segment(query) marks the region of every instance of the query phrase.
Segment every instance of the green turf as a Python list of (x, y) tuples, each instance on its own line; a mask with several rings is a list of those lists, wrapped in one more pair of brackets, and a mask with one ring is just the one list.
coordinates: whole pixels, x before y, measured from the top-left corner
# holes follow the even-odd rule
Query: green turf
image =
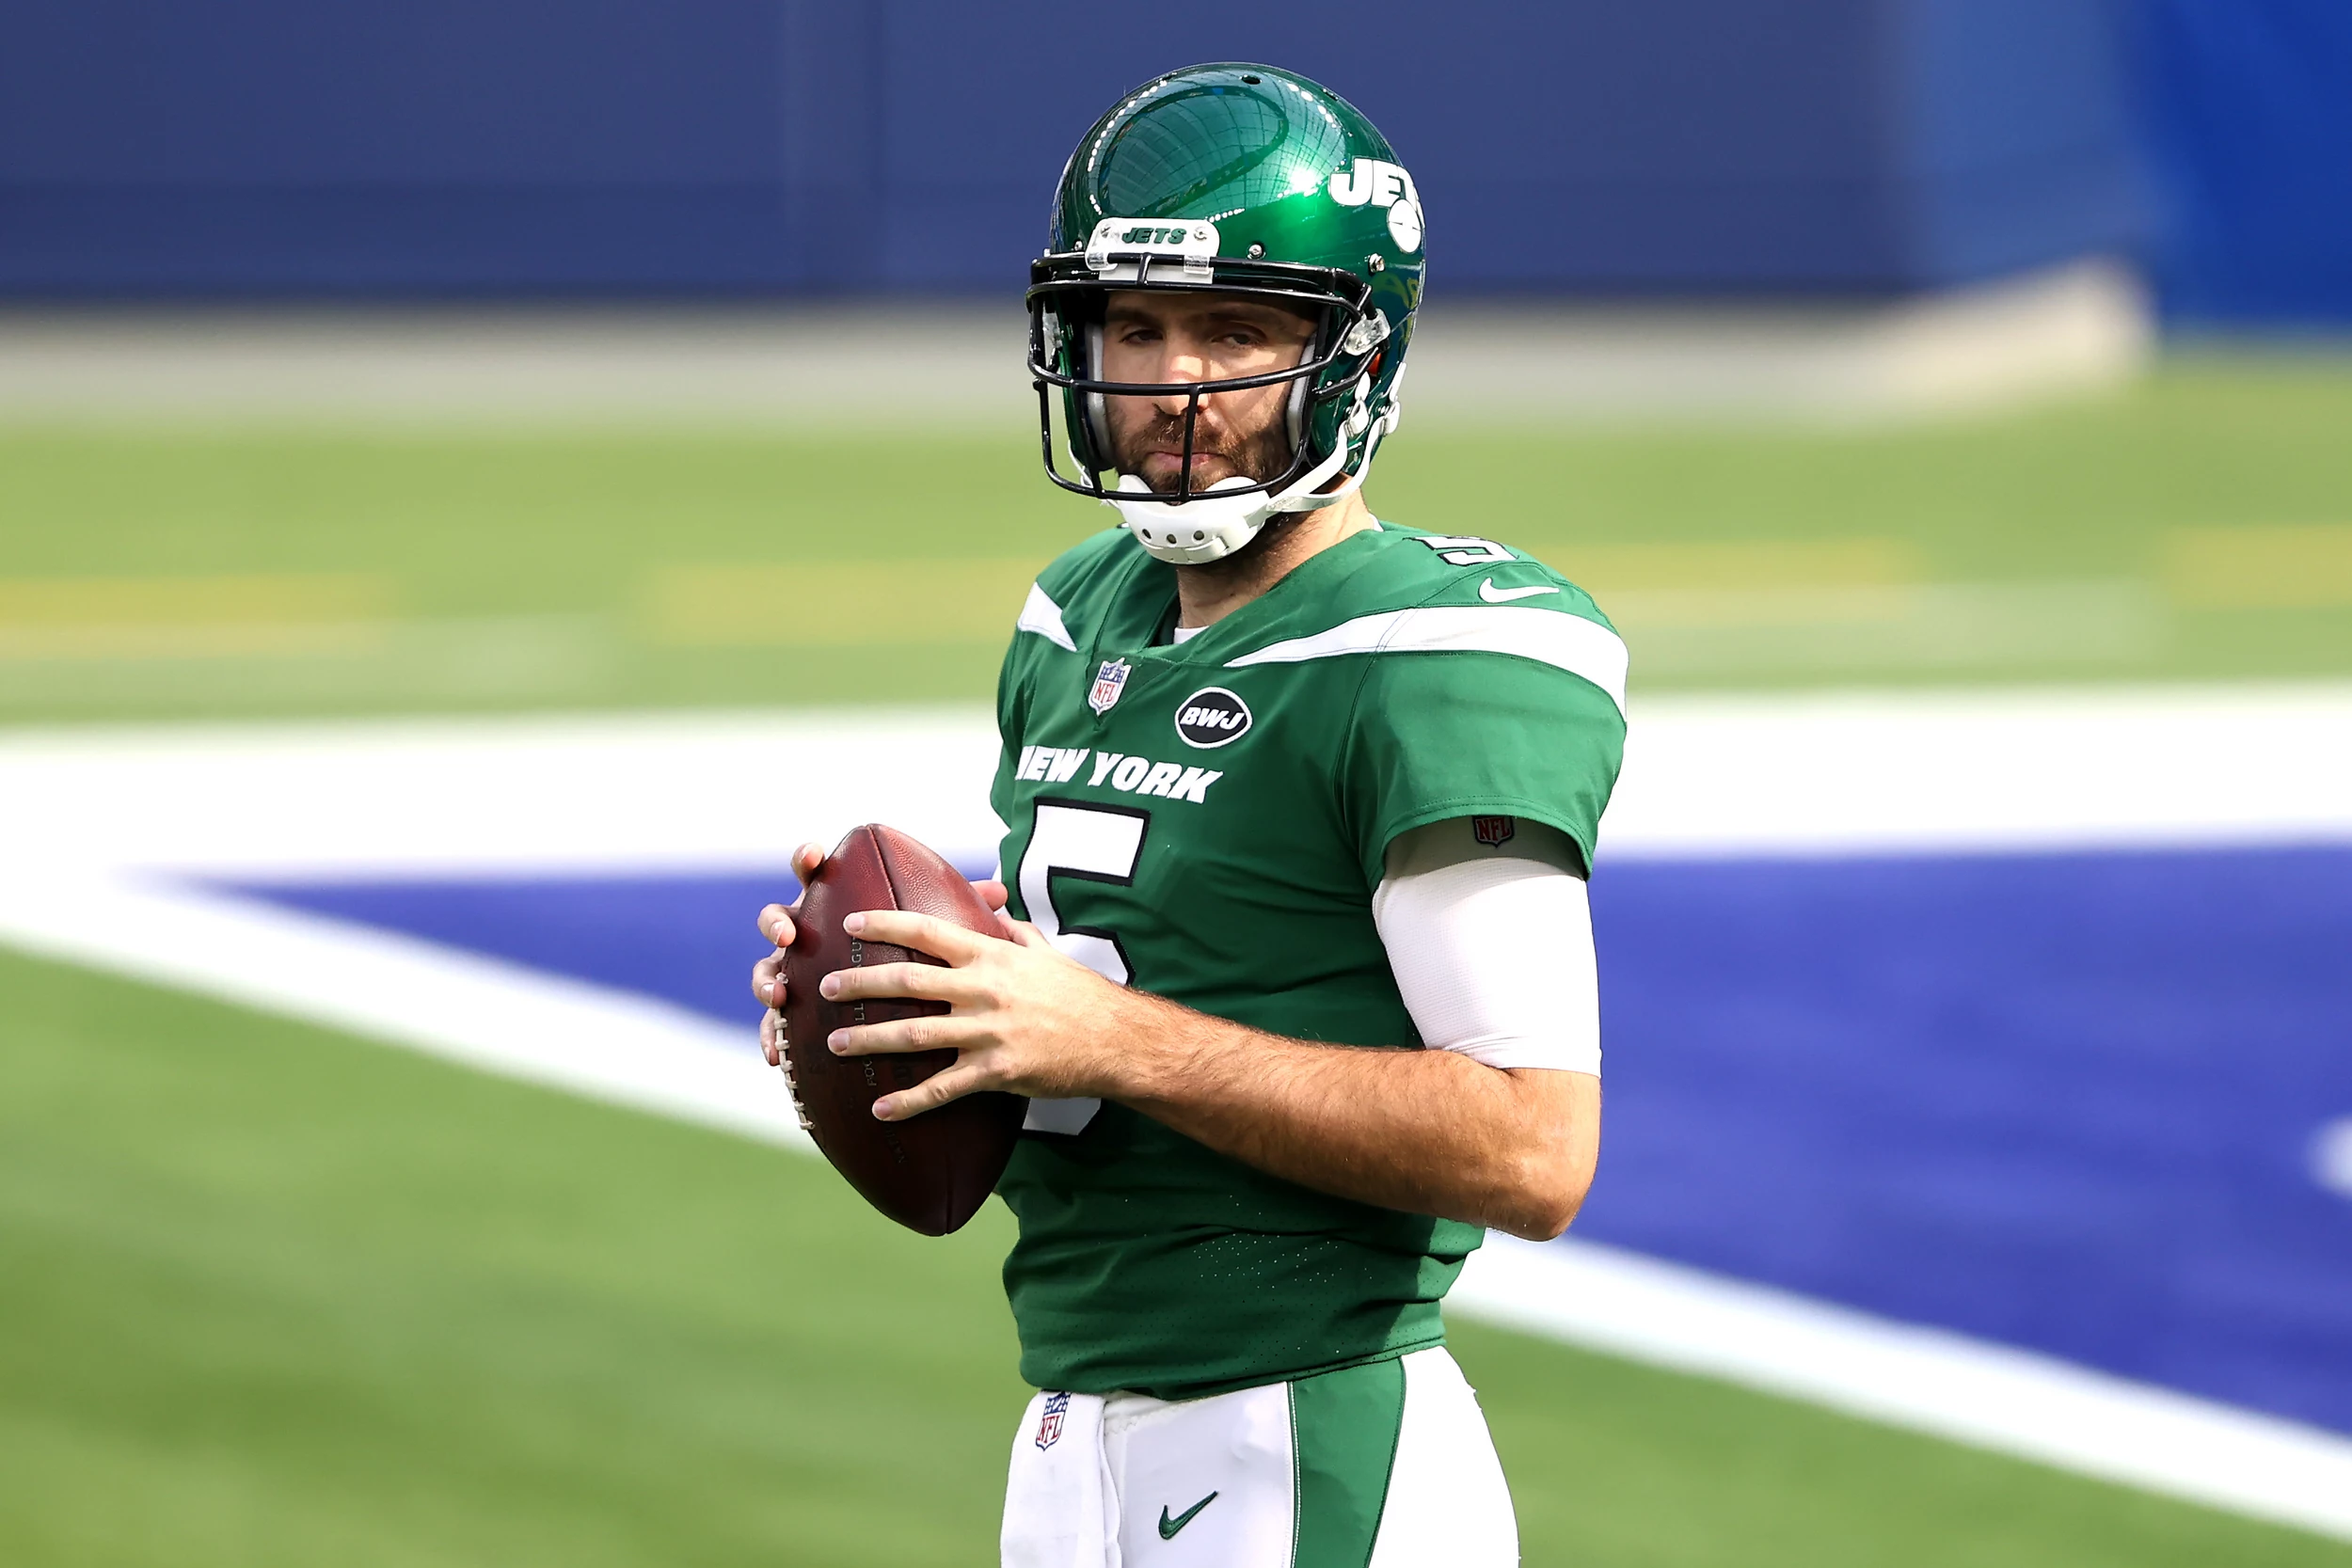
[[(821, 1166), (793, 1155), (498, 1081), (305, 1026), (0, 953), (0, 1561), (14, 1564), (794, 1564), (899, 1568), (991, 1562), (1003, 1454), (1023, 1395), (993, 1267), (1009, 1227), (998, 1211), (946, 1242), (906, 1236), (869, 1213)], [(1731, 1390), (1484, 1329), (1457, 1334), (1515, 1481), (1530, 1565), (2249, 1565), (2344, 1562), (2346, 1548)]]
[[(76, 431), (0, 430), (0, 719), (985, 698), (1011, 610), (1006, 572), (1044, 559), (1106, 516), (1045, 486), (1027, 434), (888, 437), (615, 433), (521, 436)], [(2352, 359), (2276, 357), (2176, 360), (2130, 391), (2055, 407), (1932, 425), (1841, 433), (1702, 430), (1483, 435), (1408, 423), (1382, 458), (1370, 496), (1396, 519), (1522, 543), (1580, 577), (1611, 578), (1623, 546), (1874, 541), (1944, 599), (1890, 605), (1887, 621), (1692, 630), (1652, 624), (1660, 600), (1622, 595), (1638, 687), (2352, 673), (2352, 589), (2320, 593), (2315, 603), (2231, 608), (2178, 599), (2169, 531), (2352, 523)], [(72, 647), (8, 640), (11, 584), (255, 574), (338, 574), (380, 595), (385, 620), (350, 647), (169, 656), (95, 626)], [(894, 626), (899, 636), (865, 647), (680, 641), (655, 611), (665, 568), (834, 565), (823, 585), (836, 623)], [(942, 616), (939, 566), (911, 610), (895, 562), (970, 561), (980, 616)], [(1637, 575), (1645, 590), (1684, 587), (1671, 551)], [(784, 590), (774, 624), (796, 621)]]

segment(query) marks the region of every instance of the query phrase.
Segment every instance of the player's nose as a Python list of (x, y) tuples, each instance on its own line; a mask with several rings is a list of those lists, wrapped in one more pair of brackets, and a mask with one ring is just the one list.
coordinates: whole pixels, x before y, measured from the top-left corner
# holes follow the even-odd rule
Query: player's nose
[[(1194, 350), (1173, 346), (1163, 355), (1159, 364), (1156, 379), (1162, 385), (1189, 386), (1210, 379), (1208, 363), (1204, 356)], [(1180, 391), (1157, 395), (1153, 401), (1155, 409), (1167, 415), (1182, 416), (1192, 399)]]

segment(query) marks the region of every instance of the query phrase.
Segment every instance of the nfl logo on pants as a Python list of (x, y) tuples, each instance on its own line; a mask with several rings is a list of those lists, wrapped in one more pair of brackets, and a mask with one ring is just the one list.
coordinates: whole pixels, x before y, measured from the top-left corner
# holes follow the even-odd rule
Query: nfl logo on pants
[(1061, 1433), (1071, 1397), (1067, 1392), (1049, 1393), (1044, 1403), (1034, 1445), (1041, 1450), (1050, 1449)]

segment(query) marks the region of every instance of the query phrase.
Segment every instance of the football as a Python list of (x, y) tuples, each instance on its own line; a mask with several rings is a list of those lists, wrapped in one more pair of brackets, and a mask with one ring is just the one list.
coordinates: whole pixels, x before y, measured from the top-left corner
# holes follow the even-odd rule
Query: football
[(803, 1125), (827, 1159), (877, 1210), (919, 1233), (943, 1236), (964, 1225), (989, 1196), (1010, 1156), (1025, 1114), (1026, 1100), (998, 1091), (971, 1094), (908, 1120), (885, 1123), (873, 1117), (872, 1104), (883, 1095), (914, 1086), (955, 1061), (953, 1050), (837, 1057), (825, 1043), (834, 1028), (948, 1012), (946, 1004), (915, 1000), (829, 1002), (817, 990), (823, 977), (838, 970), (905, 961), (941, 963), (920, 951), (851, 938), (841, 930), (841, 920), (854, 912), (894, 909), (931, 915), (986, 936), (999, 937), (998, 921), (961, 872), (922, 843), (887, 826), (868, 823), (849, 832), (810, 879), (795, 919), (796, 935), (785, 957), (784, 1055), (786, 1073)]

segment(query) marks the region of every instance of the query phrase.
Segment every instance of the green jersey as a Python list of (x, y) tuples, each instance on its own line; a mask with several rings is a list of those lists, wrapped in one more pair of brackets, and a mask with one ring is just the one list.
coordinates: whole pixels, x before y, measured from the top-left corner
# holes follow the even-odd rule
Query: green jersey
[[(1465, 816), (1499, 836), (1523, 816), (1560, 829), (1589, 858), (1622, 755), (1625, 648), (1587, 595), (1549, 569), (1492, 542), (1383, 526), (1313, 555), (1261, 597), (1183, 641), (1175, 638), (1176, 575), (1117, 529), (1090, 537), (1040, 576), (1006, 658), (997, 700), (1004, 752), (993, 791), (1014, 911), (1107, 977), (1261, 1031), (1354, 1047), (1421, 1049), (1371, 913), (1389, 842), (1413, 827)], [(1021, 1224), (1004, 1275), (1023, 1344), (1022, 1375), (1037, 1387), (1191, 1398), (1397, 1354), (1442, 1339), (1438, 1305), (1482, 1230), (1312, 1192), (1219, 1154), (1124, 1106), (1039, 1101), (999, 1190)]]

